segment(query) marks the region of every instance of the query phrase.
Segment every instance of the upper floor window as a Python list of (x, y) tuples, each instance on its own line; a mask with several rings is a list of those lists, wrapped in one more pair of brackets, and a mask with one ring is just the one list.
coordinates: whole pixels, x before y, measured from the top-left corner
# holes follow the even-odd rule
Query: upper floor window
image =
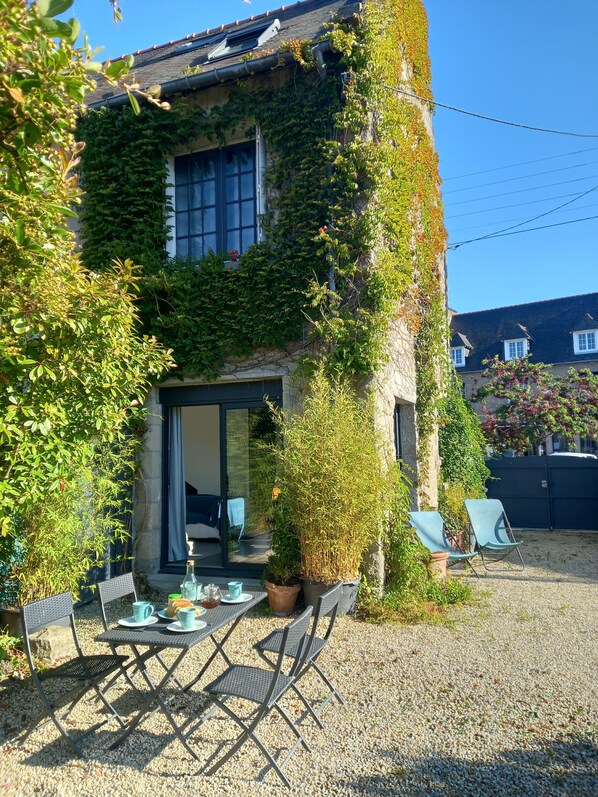
[(257, 240), (256, 185), (256, 146), (254, 141), (215, 150), (209, 150), (174, 158), (175, 196), (174, 200), (176, 255), (203, 258), (209, 251), (241, 254)]
[(577, 354), (595, 351), (597, 351), (598, 330), (586, 330), (574, 333), (574, 353)]
[(451, 347), (451, 358), (452, 362), (455, 367), (462, 367), (465, 363), (465, 347)]
[(528, 352), (528, 340), (524, 338), (522, 339), (504, 340), (505, 354), (505, 360), (509, 360), (524, 357)]

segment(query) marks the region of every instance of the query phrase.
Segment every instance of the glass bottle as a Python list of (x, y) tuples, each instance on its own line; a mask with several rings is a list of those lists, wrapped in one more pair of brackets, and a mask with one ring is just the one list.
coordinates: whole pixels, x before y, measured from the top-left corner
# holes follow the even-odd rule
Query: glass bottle
[(187, 560), (186, 574), (181, 586), (181, 592), (183, 597), (193, 602), (197, 600), (197, 580), (194, 573), (194, 564), (193, 560)]

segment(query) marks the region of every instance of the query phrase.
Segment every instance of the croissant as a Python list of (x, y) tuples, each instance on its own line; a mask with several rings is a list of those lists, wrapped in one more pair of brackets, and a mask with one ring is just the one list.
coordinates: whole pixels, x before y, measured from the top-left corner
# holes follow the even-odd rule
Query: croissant
[(189, 600), (185, 598), (178, 598), (170, 601), (168, 606), (166, 610), (166, 614), (170, 617), (175, 617), (177, 609), (186, 608), (193, 608), (193, 603)]

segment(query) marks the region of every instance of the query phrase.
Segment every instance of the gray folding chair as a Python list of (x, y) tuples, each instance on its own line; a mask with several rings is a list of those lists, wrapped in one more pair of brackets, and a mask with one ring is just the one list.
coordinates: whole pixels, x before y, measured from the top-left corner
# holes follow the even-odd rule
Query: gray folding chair
[[(129, 572), (119, 576), (97, 583), (97, 595), (100, 606), (101, 618), (105, 630), (109, 630), (109, 620), (107, 615), (106, 606), (116, 600), (127, 597), (131, 598), (131, 602), (138, 600), (133, 574)], [(122, 668), (122, 674), (132, 688), (137, 689), (129, 673), (128, 668)], [(157, 660), (164, 670), (168, 670), (168, 664), (161, 658), (159, 654), (152, 656)], [(173, 676), (173, 681), (181, 690), (183, 687), (177, 679)], [(118, 678), (118, 675), (114, 680), (110, 682), (108, 688), (112, 687)], [(111, 648), (115, 654), (117, 649), (111, 645)], [(138, 669), (136, 662), (133, 666), (135, 671)], [(147, 682), (147, 671), (143, 676)]]
[[(304, 657), (303, 665), (291, 687), (306, 708), (307, 712), (314, 720), (319, 727), (324, 728), (319, 716), (324, 708), (333, 697), (343, 706), (345, 702), (318, 664), (318, 659), (328, 644), (336, 620), (341, 592), (341, 584), (337, 584), (319, 598), (316, 607)], [(316, 673), (326, 686), (328, 690), (327, 696), (315, 706), (310, 703), (298, 687), (298, 682), (310, 671)], [(282, 640), (283, 631), (279, 628), (254, 645), (260, 657), (272, 667), (276, 664), (269, 655), (279, 653)], [(287, 655), (294, 655), (295, 651), (290, 649)], [(321, 632), (325, 625), (325, 632)]]
[[(302, 667), (307, 649), (307, 631), (313, 607), (309, 607), (282, 631), (280, 650), (274, 670), (249, 666), (233, 665), (203, 689), (211, 698), (214, 705), (201, 720), (201, 724), (219, 710), (223, 711), (240, 727), (242, 732), (227, 752), (212, 765), (209, 760), (204, 771), (208, 775), (213, 774), (241, 748), (245, 742), (252, 739), (269, 763), (267, 769), (273, 768), (286, 786), (291, 786), (283, 770), (300, 744), (309, 751), (309, 747), (296, 725), (280, 704), (280, 700), (290, 689)], [(256, 733), (259, 723), (274, 710), (279, 713), (293, 733), (295, 740), (284, 759), (279, 764)], [(248, 701), (257, 705), (246, 720), (229, 708), (228, 701), (231, 697)], [(284, 661), (290, 657), (291, 664), (287, 672), (283, 671)]]
[[(121, 668), (127, 657), (113, 654), (84, 656), (78, 638), (74, 619), (72, 598), (69, 591), (61, 594), (23, 606), (21, 615), (25, 650), (33, 680), (44, 706), (44, 710), (27, 729), (21, 739), (21, 743), (36, 729), (53, 722), (78, 756), (84, 757), (79, 745), (80, 740), (113, 719), (117, 720), (121, 727), (125, 727), (125, 723), (105, 696), (99, 685), (105, 678)], [(77, 656), (68, 661), (40, 672), (33, 656), (29, 636), (34, 632), (68, 618)], [(111, 715), (76, 736), (69, 732), (61, 720), (65, 719), (85, 695), (92, 689)], [(52, 694), (51, 682), (60, 686), (56, 694)], [(64, 682), (70, 682), (71, 688), (67, 691), (63, 690)], [(47, 720), (40, 725), (41, 720), (47, 716)], [(66, 710), (59, 714), (66, 705)]]

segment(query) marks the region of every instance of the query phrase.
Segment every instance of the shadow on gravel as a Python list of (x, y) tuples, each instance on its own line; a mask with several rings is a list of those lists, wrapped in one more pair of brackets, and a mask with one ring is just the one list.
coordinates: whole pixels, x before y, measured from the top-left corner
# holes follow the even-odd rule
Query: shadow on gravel
[(513, 749), (496, 752), (497, 760), (490, 762), (467, 761), (440, 755), (421, 759), (414, 764), (411, 760), (402, 765), (398, 756), (387, 751), (382, 756), (393, 761), (395, 767), (389, 774), (360, 777), (344, 781), (344, 793), (348, 795), (377, 795), (381, 797), (489, 797), (596, 797), (598, 793), (598, 748), (591, 738), (562, 741), (546, 741), (531, 750)]

